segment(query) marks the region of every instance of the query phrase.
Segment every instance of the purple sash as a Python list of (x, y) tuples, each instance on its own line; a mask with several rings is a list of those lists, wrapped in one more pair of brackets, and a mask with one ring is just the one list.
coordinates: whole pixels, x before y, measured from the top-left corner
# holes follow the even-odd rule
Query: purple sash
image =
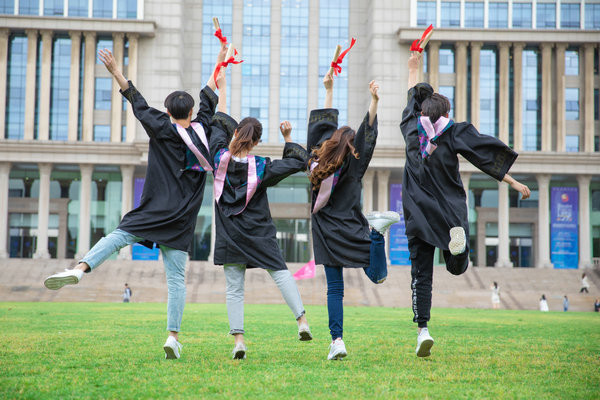
[[(214, 177), (214, 198), (216, 203), (218, 204), (224, 188), (224, 184), (227, 172), (227, 168), (231, 157), (230, 153), (227, 149), (221, 156), (218, 168)], [(233, 215), (237, 215), (243, 212), (247, 206), (250, 200), (256, 191), (258, 184), (258, 180), (255, 157), (252, 155), (247, 155), (248, 167), (248, 175), (246, 199), (245, 206), (238, 212)]]
[[(207, 172), (214, 171), (210, 164), (201, 153), (198, 148), (194, 145), (187, 132), (185, 128), (178, 124), (175, 124), (178, 133), (186, 145), (192, 152), (195, 155), (203, 169)], [(197, 122), (192, 122), (191, 126), (199, 137), (207, 150), (208, 148), (208, 143), (205, 132), (201, 124)]]
[[(312, 214), (317, 213), (320, 209), (326, 205), (330, 197), (332, 191), (334, 180), (335, 173), (328, 176), (328, 177), (321, 181), (318, 194), (313, 207)], [(319, 163), (313, 162), (310, 167), (311, 173), (318, 164)]]

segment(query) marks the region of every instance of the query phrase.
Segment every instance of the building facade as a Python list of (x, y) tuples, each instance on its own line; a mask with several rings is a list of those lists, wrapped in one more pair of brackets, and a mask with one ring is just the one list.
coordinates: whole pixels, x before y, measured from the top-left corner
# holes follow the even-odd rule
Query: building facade
[[(283, 146), (277, 126), (282, 119), (292, 121), (294, 139), (305, 144), (308, 112), (323, 105), (324, 91), (320, 82), (328, 69), (336, 44), (348, 47), (351, 36), (358, 41), (344, 61), (342, 74), (335, 79), (334, 106), (340, 110), (340, 122), (357, 128), (369, 106), (368, 82), (373, 78), (380, 83), (379, 132), (378, 145), (363, 183), (363, 209), (394, 209), (393, 188), (401, 184), (405, 147), (398, 127), (408, 88), (406, 64), (410, 45), (430, 23), (437, 29), (424, 54), (422, 78), (451, 100), (455, 121), (470, 120), (482, 133), (498, 137), (521, 154), (510, 173), (533, 189), (531, 199), (523, 201), (505, 183), (497, 183), (461, 159), (461, 178), (468, 191), (472, 257), (475, 266), (551, 267), (560, 246), (561, 225), (554, 222), (553, 195), (564, 189), (574, 202), (575, 257), (567, 267), (589, 268), (600, 255), (600, 156), (599, 85), (600, 0), (422, 0), (202, 0), (175, 0), (168, 3), (152, 0), (4, 0), (0, 8), (0, 77), (0, 151), (0, 257), (75, 258), (85, 253), (96, 241), (116, 227), (122, 215), (134, 206), (145, 176), (147, 137), (95, 53), (102, 48), (111, 49), (126, 75), (153, 106), (160, 109), (169, 92), (182, 89), (196, 95), (210, 76), (220, 42), (213, 36), (212, 17), (219, 17), (224, 35), (239, 49), (245, 63), (228, 69), (230, 114), (236, 118), (253, 115), (261, 120), (265, 131), (256, 153), (279, 158)], [(308, 182), (304, 174), (296, 174), (269, 191), (271, 210), (287, 261), (306, 262), (311, 256)], [(192, 259), (211, 259), (212, 184), (208, 182), (190, 254)], [(133, 257), (128, 247), (118, 257)]]

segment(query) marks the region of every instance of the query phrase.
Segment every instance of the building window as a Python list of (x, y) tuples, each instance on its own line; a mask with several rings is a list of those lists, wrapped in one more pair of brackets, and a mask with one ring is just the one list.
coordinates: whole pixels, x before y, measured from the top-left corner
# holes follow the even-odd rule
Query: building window
[(99, 142), (109, 142), (110, 140), (110, 126), (108, 125), (94, 125), (93, 138), (94, 141)]
[[(245, 62), (241, 64), (242, 70), (242, 116), (252, 116), (260, 120), (263, 126), (263, 132), (269, 132), (269, 84), (270, 62), (270, 0), (256, 0), (251, 3), (245, 2), (243, 9), (243, 45)], [(250, 110), (254, 107), (258, 110)]]
[[(325, 96), (325, 90), (321, 82), (326, 73), (328, 72), (336, 45), (341, 45), (343, 50), (350, 46), (348, 27), (349, 17), (349, 0), (338, 1), (332, 0), (320, 0), (319, 27), (319, 80), (318, 84), (319, 90), (319, 97), (318, 101), (322, 106)], [(348, 79), (349, 73), (348, 58), (345, 58), (342, 66), (343, 72), (335, 78), (335, 87), (333, 95), (333, 107), (339, 110), (338, 124), (341, 126), (346, 123), (348, 106)]]
[(118, 0), (117, 5), (117, 18), (124, 19), (137, 19), (137, 0)]
[(14, 0), (5, 0), (1, 2), (0, 3), (0, 14), (14, 14)]
[(585, 3), (585, 29), (600, 29), (600, 3)]
[(126, 133), (127, 129), (126, 125), (122, 125), (121, 134), (121, 142), (125, 143), (127, 140), (127, 138)]
[(536, 15), (537, 19), (536, 27), (540, 29), (556, 29), (556, 3), (538, 3)]
[(570, 3), (561, 3), (561, 19), (560, 24), (561, 28), (580, 28), (580, 4)]
[(95, 18), (112, 18), (113, 12), (112, 14), (112, 10), (113, 0), (93, 0), (93, 12), (92, 16)]
[(596, 88), (594, 90), (594, 120), (596, 120), (596, 121), (600, 119), (600, 90)]
[(111, 108), (112, 78), (95, 78), (95, 109), (104, 110), (110, 110)]
[(498, 84), (497, 61), (497, 52), (495, 48), (483, 48), (480, 52), (480, 130), (482, 134), (486, 134), (492, 136), (497, 136), (498, 127), (497, 116), (497, 102)]
[(454, 66), (454, 50), (450, 48), (441, 48), (439, 51), (439, 73), (455, 73)]
[(504, 2), (489, 2), (488, 24), (489, 28), (508, 28), (508, 3)]
[(64, 14), (64, 1), (62, 0), (44, 0), (44, 16), (63, 16)]
[(524, 49), (522, 56), (522, 97), (523, 101), (522, 110), (522, 120), (523, 150), (528, 151), (535, 151), (541, 149), (541, 110), (539, 106), (541, 99), (541, 79), (539, 59), (539, 54), (537, 49)]
[(566, 50), (565, 53), (565, 75), (579, 75), (579, 55), (577, 50)]
[(436, 25), (436, 1), (417, 1), (417, 26), (427, 26), (431, 24)]
[(68, 5), (68, 17), (88, 17), (88, 0), (69, 0)]
[(19, 3), (19, 14), (22, 15), (39, 15), (39, 1), (37, 0), (20, 0)]
[(70, 75), (71, 55), (71, 39), (67, 37), (58, 37), (54, 39), (52, 55), (51, 74), (50, 126), (49, 129), (50, 140), (68, 140)]
[(566, 152), (578, 152), (579, 150), (579, 136), (575, 135), (566, 135), (566, 142), (565, 140), (566, 148)]
[(460, 27), (460, 2), (449, 2), (443, 1), (441, 4), (441, 27)]
[(600, 212), (600, 190), (591, 190), (591, 205), (592, 211), (596, 212)]
[(468, 28), (472, 27), (475, 28), (484, 28), (484, 6), (483, 2), (465, 2), (465, 17), (464, 26)]
[[(309, 0), (282, 0), (281, 18), (282, 22), (281, 29), (280, 84), (280, 95), (279, 99), (280, 105), (280, 120), (289, 120), (293, 126), (292, 137), (295, 142), (306, 143), (308, 95), (308, 37), (309, 15)], [(279, 136), (281, 142), (283, 138)]]
[(513, 28), (531, 28), (532, 22), (532, 7), (531, 3), (513, 3)]
[(7, 91), (5, 116), (6, 120), (6, 131), (4, 134), (5, 139), (23, 139), (24, 135), (23, 129), (25, 116), (25, 99), (27, 59), (28, 40), (26, 36), (18, 35), (10, 36), (9, 43), (8, 62), (6, 88)]
[(565, 88), (565, 106), (566, 116), (565, 114), (567, 120), (579, 120), (579, 88)]
[(444, 96), (449, 100), (451, 107), (450, 111), (448, 114), (449, 118), (453, 118), (454, 114), (453, 115), (454, 107), (454, 94), (455, 90), (454, 86), (439, 86), (439, 93)]

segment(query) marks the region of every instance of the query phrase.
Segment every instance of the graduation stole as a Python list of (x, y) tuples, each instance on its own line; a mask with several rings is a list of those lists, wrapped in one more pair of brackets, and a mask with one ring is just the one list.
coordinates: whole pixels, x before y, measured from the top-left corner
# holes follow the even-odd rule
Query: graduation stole
[[(326, 205), (338, 181), (343, 165), (338, 170), (321, 181), (318, 194), (313, 206), (312, 214), (316, 214), (320, 209)], [(312, 172), (319, 162), (312, 162), (311, 164), (310, 171)]]
[[(238, 212), (233, 215), (237, 215), (242, 213), (255, 193), (260, 182), (259, 175), (263, 175), (265, 160), (261, 157), (256, 157), (253, 155), (247, 155), (248, 173), (246, 196), (246, 201), (244, 207)], [(231, 158), (231, 153), (227, 150), (221, 150), (215, 157), (215, 164), (218, 164), (216, 172), (214, 174), (214, 187), (213, 191), (215, 202), (218, 203), (223, 192), (229, 162)]]
[(417, 124), (420, 147), (420, 152), (424, 160), (434, 152), (437, 146), (434, 142), (450, 127), (454, 124), (453, 120), (446, 117), (439, 117), (437, 121), (432, 124), (430, 118), (427, 116), (420, 116), (418, 119)]
[[(188, 149), (192, 152), (196, 159), (197, 163), (191, 162), (192, 165), (186, 166), (186, 169), (190, 169), (207, 172), (214, 171), (210, 164), (191, 140), (187, 130), (178, 124), (174, 124), (179, 135), (186, 145)], [(192, 121), (191, 126), (202, 142), (206, 149), (209, 149), (208, 143), (204, 129), (200, 123)]]

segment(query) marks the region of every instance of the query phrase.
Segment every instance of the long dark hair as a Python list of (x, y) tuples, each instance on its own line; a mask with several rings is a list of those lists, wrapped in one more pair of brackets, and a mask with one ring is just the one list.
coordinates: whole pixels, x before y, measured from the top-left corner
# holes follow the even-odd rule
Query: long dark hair
[(309, 174), (309, 179), (313, 186), (313, 190), (316, 190), (320, 187), (320, 183), (342, 165), (343, 161), (349, 152), (352, 156), (358, 159), (359, 155), (356, 151), (353, 143), (355, 135), (355, 131), (347, 126), (343, 126), (334, 132), (331, 138), (323, 142), (320, 148), (314, 151), (313, 156), (309, 161), (309, 169), (312, 162), (318, 162), (318, 165)]
[(238, 155), (244, 151), (250, 151), (260, 139), (262, 135), (262, 125), (256, 118), (250, 117), (245, 117), (239, 124), (236, 130), (237, 134), (232, 141), (229, 148), (231, 154), (235, 156)]

